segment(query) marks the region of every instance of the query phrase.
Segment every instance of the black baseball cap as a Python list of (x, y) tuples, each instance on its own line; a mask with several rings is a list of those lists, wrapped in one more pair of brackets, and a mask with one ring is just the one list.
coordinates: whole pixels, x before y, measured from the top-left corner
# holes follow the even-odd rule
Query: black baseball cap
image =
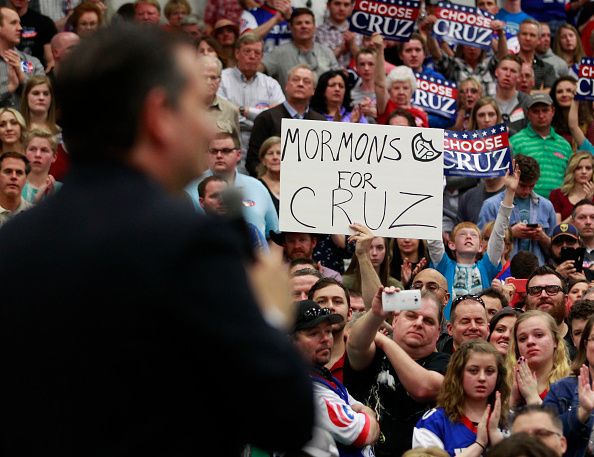
[(297, 317), (293, 329), (293, 333), (302, 330), (313, 328), (323, 322), (327, 322), (331, 324), (339, 323), (344, 320), (341, 315), (334, 313), (333, 314), (329, 308), (323, 308), (313, 300), (304, 300), (296, 302), (297, 310)]

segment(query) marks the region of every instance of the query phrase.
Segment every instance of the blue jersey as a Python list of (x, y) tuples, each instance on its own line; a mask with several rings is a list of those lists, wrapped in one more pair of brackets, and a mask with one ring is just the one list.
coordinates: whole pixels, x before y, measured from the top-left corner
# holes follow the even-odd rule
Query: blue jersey
[(521, 8), (524, 12), (540, 22), (548, 22), (552, 20), (561, 21), (567, 21), (567, 16), (565, 8), (566, 0), (521, 0)]
[(476, 439), (476, 426), (466, 418), (459, 422), (452, 422), (447, 415), (443, 408), (436, 408), (427, 412), (423, 416), (417, 423), (413, 433), (412, 448), (423, 447), (437, 447), (443, 449), (453, 457), (461, 453), (461, 451), (473, 444)]

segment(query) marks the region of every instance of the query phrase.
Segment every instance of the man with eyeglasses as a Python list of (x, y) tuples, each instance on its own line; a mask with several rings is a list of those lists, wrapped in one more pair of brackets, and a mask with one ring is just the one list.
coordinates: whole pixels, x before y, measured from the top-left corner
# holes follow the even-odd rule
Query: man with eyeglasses
[(379, 289), (374, 296), (370, 309), (352, 325), (347, 343), (347, 357), (344, 367), (344, 380), (355, 395), (380, 412), (379, 419), (385, 439), (383, 443), (376, 445), (375, 451), (377, 456), (392, 456), (401, 455), (410, 448), (414, 426), (423, 414), (434, 406), (450, 356), (435, 350), (443, 318), (443, 302), (428, 290), (421, 293), (421, 309), (404, 311), (395, 314), (392, 319), (393, 333), (391, 338), (378, 332), (388, 315), (382, 309), (382, 290), (388, 293), (398, 293), (393, 287)]
[(555, 320), (559, 328), (561, 335), (567, 339), (571, 348), (570, 336), (568, 330), (568, 326), (565, 321), (566, 315), (566, 286), (564, 278), (557, 272), (548, 266), (541, 266), (536, 269), (529, 278), (527, 282), (525, 305), (525, 310), (539, 310), (550, 314)]
[(489, 331), (488, 322), (488, 317), (484, 301), (477, 295), (464, 295), (458, 297), (452, 301), (450, 312), (450, 320), (447, 324), (447, 330), (449, 337), (442, 339), (438, 346), (438, 350), (445, 353), (452, 354), (459, 348), (461, 344), (467, 341), (477, 339), (482, 339), (486, 340)]
[(554, 451), (559, 457), (563, 456), (567, 449), (567, 441), (563, 434), (563, 425), (558, 415), (549, 408), (538, 405), (528, 405), (515, 413), (512, 420), (511, 431), (512, 435), (521, 432), (526, 433), (535, 437), (548, 447)]
[(242, 195), (241, 204), (246, 222), (255, 226), (261, 236), (271, 231), (278, 232), (278, 217), (273, 203), (269, 193), (264, 185), (256, 179), (238, 172), (237, 167), (241, 159), (241, 151), (238, 138), (228, 125), (218, 123), (219, 131), (209, 145), (207, 156), (208, 170), (199, 178), (186, 187), (186, 191), (190, 196), (196, 208), (200, 210), (198, 187), (199, 183), (206, 177), (214, 175), (219, 176), (227, 182), (229, 186), (240, 190)]
[(310, 375), (313, 385), (316, 410), (317, 425), (331, 434), (335, 441), (341, 455), (369, 457), (374, 456), (371, 446), (379, 439), (380, 427), (373, 410), (353, 398), (340, 380), (333, 376), (325, 366), (330, 362), (334, 343), (333, 330), (336, 325), (344, 322), (343, 316), (332, 312), (330, 308), (323, 308), (313, 300), (302, 300), (297, 303), (297, 318), (291, 336), (296, 347), (311, 368)]
[(218, 90), (219, 95), (239, 107), (239, 123), (242, 149), (246, 152), (255, 119), (264, 110), (277, 106), (285, 101), (285, 97), (279, 83), (273, 78), (258, 71), (262, 61), (263, 53), (263, 41), (253, 33), (245, 33), (236, 41), (234, 54), (237, 62), (236, 66), (222, 71), (220, 86)]
[(423, 292), (430, 292), (437, 297), (445, 308), (450, 299), (447, 282), (444, 276), (437, 270), (430, 268), (425, 268), (418, 273), (413, 279), (411, 285), (411, 289), (421, 290)]

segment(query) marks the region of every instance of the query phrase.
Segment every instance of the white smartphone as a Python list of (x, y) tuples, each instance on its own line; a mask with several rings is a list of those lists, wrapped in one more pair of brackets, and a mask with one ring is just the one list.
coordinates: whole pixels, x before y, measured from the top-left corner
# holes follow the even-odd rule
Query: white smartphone
[(388, 294), (384, 292), (382, 294), (382, 299), (383, 311), (387, 312), (409, 310), (416, 310), (421, 308), (421, 290), (406, 290), (404, 291)]

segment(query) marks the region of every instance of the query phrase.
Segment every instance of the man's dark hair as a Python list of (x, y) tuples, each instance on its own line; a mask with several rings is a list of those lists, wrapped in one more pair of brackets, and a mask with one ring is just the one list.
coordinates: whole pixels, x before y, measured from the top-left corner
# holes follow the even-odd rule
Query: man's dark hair
[(291, 274), (290, 276), (291, 278), (305, 276), (314, 276), (318, 278), (318, 279), (322, 279), (323, 275), (317, 270), (312, 268), (306, 268), (304, 269), (298, 270)]
[(563, 424), (557, 412), (550, 407), (541, 405), (531, 404), (533, 405), (527, 405), (520, 408), (515, 411), (511, 419), (512, 426), (517, 418), (527, 414), (538, 413), (542, 412), (548, 415), (551, 419), (553, 424), (559, 431), (561, 434), (563, 431)]
[(198, 187), (198, 191), (199, 197), (204, 198), (206, 190), (207, 185), (211, 182), (227, 182), (225, 179), (219, 176), (215, 175), (207, 177), (199, 183)]
[(553, 275), (559, 278), (561, 282), (561, 285), (563, 289), (563, 293), (567, 294), (567, 284), (565, 278), (559, 274), (556, 270), (547, 265), (543, 265), (536, 268), (529, 277), (527, 283), (527, 287), (530, 283), (530, 282), (534, 277), (548, 275)]
[(529, 251), (519, 251), (510, 259), (510, 275), (517, 279), (527, 279), (539, 265), (539, 261), (535, 254)]
[(184, 43), (184, 39), (159, 28), (120, 22), (110, 27), (104, 28), (95, 33), (92, 39), (82, 41), (62, 63), (55, 87), (55, 94), (59, 104), (64, 140), (74, 163), (102, 160), (125, 161), (130, 150), (136, 141), (140, 127), (140, 117), (147, 94), (155, 88), (161, 88), (166, 94), (168, 103), (173, 107), (177, 106), (181, 93), (187, 82), (180, 71), (174, 51)]
[(594, 202), (592, 200), (588, 199), (582, 199), (575, 204), (572, 213), (572, 218), (575, 219), (576, 214), (577, 210), (579, 207), (587, 205), (594, 206)]
[(537, 438), (532, 436), (527, 433), (522, 432), (511, 435), (489, 449), (487, 456), (490, 457), (507, 457), (512, 456), (535, 457), (558, 457), (555, 451), (554, 451)]
[(521, 174), (520, 181), (523, 183), (536, 183), (540, 177), (541, 172), (540, 167), (537, 161), (532, 157), (521, 154), (515, 155), (515, 160), (520, 170)]
[(29, 161), (25, 155), (18, 152), (12, 151), (8, 151), (1, 154), (0, 155), (0, 169), (2, 168), (2, 164), (5, 159), (8, 158), (12, 158), (16, 159), (21, 160), (24, 162), (25, 166), (25, 174), (27, 175), (29, 174), (31, 170), (31, 166)]
[(504, 308), (508, 306), (509, 301), (505, 294), (498, 290), (491, 287), (488, 288), (483, 290), (479, 295), (480, 297), (484, 297), (485, 296), (499, 300), (501, 304), (502, 308)]
[(572, 321), (576, 319), (581, 320), (588, 320), (594, 313), (594, 300), (582, 299), (584, 300), (577, 300), (572, 306), (569, 313), (567, 321), (571, 329), (572, 326)]
[(304, 15), (308, 15), (312, 17), (314, 23), (315, 25), (315, 16), (311, 9), (303, 7), (297, 7), (299, 8), (294, 8), (288, 22), (292, 24), (294, 19), (297, 17)]
[(316, 291), (334, 285), (339, 286), (343, 290), (349, 309), (351, 305), (350, 302), (350, 297), (348, 289), (339, 281), (333, 278), (326, 277), (317, 281), (311, 288), (308, 294), (308, 299), (313, 300), (313, 296)]

